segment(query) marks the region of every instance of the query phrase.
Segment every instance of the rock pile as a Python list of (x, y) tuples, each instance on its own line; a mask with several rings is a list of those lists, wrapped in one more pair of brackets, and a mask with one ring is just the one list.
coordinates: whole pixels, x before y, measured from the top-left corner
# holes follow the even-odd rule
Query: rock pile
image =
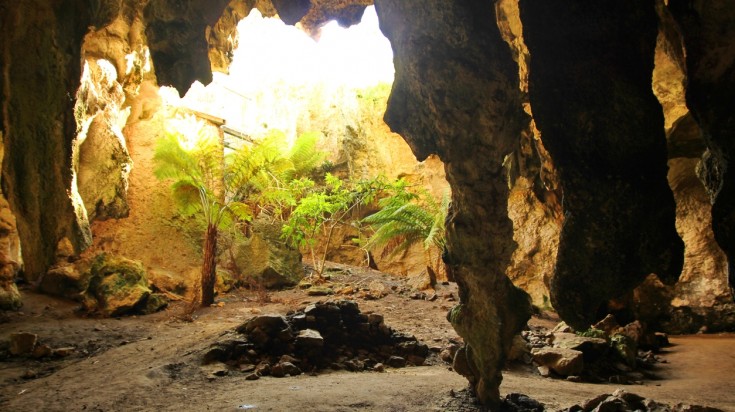
[(316, 303), (286, 316), (278, 315), (264, 315), (255, 317), (238, 327), (232, 335), (210, 347), (203, 359), (204, 364), (221, 362), (227, 365), (227, 371), (238, 370), (248, 374), (246, 379), (257, 379), (262, 376), (280, 377), (327, 369), (357, 371), (371, 370), (382, 371), (386, 366), (398, 368), (410, 365), (423, 365), (429, 353), (428, 345), (420, 342), (413, 336), (395, 331), (384, 323), (382, 314), (362, 314), (355, 301), (341, 300), (336, 302)]
[(646, 412), (723, 412), (719, 409), (703, 406), (683, 404), (678, 404), (673, 406), (662, 404), (650, 399), (619, 389), (611, 394), (603, 394), (587, 401), (580, 405), (575, 405), (560, 412), (601, 412), (608, 411), (631, 412), (635, 411)]
[(654, 353), (662, 347), (668, 345), (668, 340), (665, 334), (648, 332), (637, 320), (623, 327), (619, 326), (612, 316), (609, 316), (583, 333), (576, 333), (563, 322), (551, 332), (539, 331), (523, 331), (522, 336), (527, 341), (530, 351), (525, 358), (528, 362), (532, 361), (541, 375), (547, 377), (560, 377), (571, 381), (606, 382), (625, 384), (640, 383), (643, 379), (655, 378), (651, 371), (655, 363), (662, 361)]

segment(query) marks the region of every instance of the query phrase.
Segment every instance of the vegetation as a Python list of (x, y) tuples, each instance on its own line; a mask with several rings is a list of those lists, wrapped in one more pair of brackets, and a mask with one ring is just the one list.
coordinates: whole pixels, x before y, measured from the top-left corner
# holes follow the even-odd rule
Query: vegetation
[[(367, 180), (351, 181), (344, 181), (327, 172), (324, 185), (318, 187), (314, 185), (313, 181), (303, 180), (298, 182), (307, 193), (300, 198), (283, 228), (283, 237), (296, 247), (308, 249), (314, 266), (314, 270), (317, 280), (321, 280), (327, 255), (331, 247), (332, 236), (336, 227), (349, 224), (349, 220), (362, 207), (374, 202), (380, 193), (384, 192), (390, 185), (381, 177)], [(322, 236), (322, 243), (317, 243), (318, 236)]]
[(173, 127), (158, 141), (154, 158), (156, 165), (155, 174), (160, 179), (172, 179), (171, 190), (182, 216), (202, 216), (205, 224), (201, 278), (201, 306), (213, 304), (216, 278), (216, 253), (218, 232), (221, 228), (230, 226), (234, 221), (250, 221), (260, 205), (276, 205), (289, 201), (288, 182), (313, 168), (323, 156), (315, 150), (316, 136), (307, 134), (299, 138), (293, 148), (288, 153), (284, 153), (285, 142), (282, 134), (274, 133), (251, 147), (245, 146), (226, 155), (217, 129), (210, 127), (192, 117), (185, 120), (179, 128)]
[(440, 257), (446, 243), (445, 228), (445, 221), (449, 204), (449, 196), (445, 193), (441, 202), (437, 202), (435, 198), (425, 190), (418, 193), (414, 193), (408, 190), (408, 186), (405, 181), (399, 180), (393, 187), (394, 192), (392, 196), (385, 198), (379, 201), (380, 210), (361, 221), (373, 228), (374, 234), (369, 238), (365, 247), (369, 249), (384, 247), (384, 253), (392, 256), (405, 251), (411, 246), (421, 242), (429, 265), (435, 272), (441, 269)]

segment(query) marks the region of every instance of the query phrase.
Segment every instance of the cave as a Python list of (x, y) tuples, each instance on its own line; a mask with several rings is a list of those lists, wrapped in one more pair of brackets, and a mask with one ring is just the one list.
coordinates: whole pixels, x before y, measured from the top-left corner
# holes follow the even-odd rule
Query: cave
[[(445, 286), (458, 295), (416, 317), (444, 311), (455, 337), (448, 366), (463, 377), (480, 408), (502, 410), (517, 401), (500, 385), (520, 337), (534, 336), (528, 326), (551, 313), (570, 330), (593, 335), (610, 322), (683, 337), (678, 346), (702, 342), (685, 335), (724, 333), (719, 348), (731, 343), (735, 322), (733, 295), (735, 247), (735, 184), (729, 164), (733, 144), (735, 75), (735, 9), (725, 1), (655, 0), (551, 3), (535, 0), (464, 0), (455, 2), (375, 0), (94, 1), (65, 0), (56, 2), (12, 1), (0, 4), (2, 139), (2, 208), (0, 306), (16, 332), (33, 325), (21, 315), (28, 305), (43, 314), (25, 295), (40, 293), (39, 302), (71, 297), (68, 287), (49, 279), (79, 278), (71, 268), (86, 265), (93, 277), (117, 264), (135, 279), (134, 290), (147, 296), (143, 306), (159, 306), (138, 276), (142, 269), (170, 284), (169, 297), (200, 274), (215, 273), (186, 242), (202, 242), (176, 213), (165, 182), (141, 178), (141, 171), (154, 175), (157, 139), (166, 132), (167, 119), (184, 112), (211, 127), (223, 142), (248, 140), (251, 133), (207, 111), (170, 106), (191, 90), (218, 83), (231, 68), (238, 38), (238, 23), (256, 11), (318, 39), (324, 25), (357, 26), (368, 7), (374, 8), (381, 31), (392, 47), (395, 76), (387, 100), (380, 137), (338, 142), (336, 171), (357, 176), (379, 163), (395, 177), (409, 177), (440, 193), (447, 184), (452, 193), (445, 220), (446, 239), (435, 257), (442, 267), (437, 293)], [(656, 393), (677, 402), (708, 403), (727, 410), (735, 400), (715, 390), (685, 395), (673, 390)], [(367, 254), (366, 265), (396, 274), (418, 271), (415, 265)], [(173, 362), (145, 376), (175, 381), (191, 364)], [(361, 266), (360, 250), (329, 255), (329, 261)], [(35, 367), (32, 384), (70, 369)], [(161, 409), (160, 404), (138, 403), (110, 391), (109, 402), (129, 402), (139, 409)], [(20, 411), (24, 400), (3, 392), (0, 402)], [(56, 406), (82, 407), (60, 389)], [(113, 252), (144, 263), (121, 259), (105, 261), (89, 256)], [(146, 345), (153, 337), (126, 336), (125, 345)], [(188, 356), (203, 349), (186, 349), (168, 334), (171, 347)], [(194, 325), (207, 341), (214, 332), (197, 319)], [(273, 231), (268, 224), (254, 222), (246, 231)], [(201, 402), (206, 392), (198, 387), (187, 402)], [(377, 401), (347, 407), (384, 410)], [(117, 310), (100, 307), (96, 315), (119, 317)], [(217, 306), (201, 308), (203, 318), (216, 316)], [(319, 408), (319, 396), (304, 398), (309, 407)], [(349, 231), (336, 235), (347, 245), (354, 234)], [(358, 158), (344, 147), (363, 149)], [(285, 294), (278, 304), (300, 298)], [(113, 368), (116, 358), (108, 358), (104, 367)], [(165, 251), (151, 239), (164, 239)], [(424, 403), (404, 410), (426, 410)], [(81, 299), (83, 309), (97, 303)], [(259, 285), (250, 289), (267, 297)], [(359, 378), (345, 378), (360, 388)], [(394, 159), (384, 163), (378, 152)], [(113, 324), (100, 323), (98, 333)], [(220, 308), (231, 305), (220, 297)]]

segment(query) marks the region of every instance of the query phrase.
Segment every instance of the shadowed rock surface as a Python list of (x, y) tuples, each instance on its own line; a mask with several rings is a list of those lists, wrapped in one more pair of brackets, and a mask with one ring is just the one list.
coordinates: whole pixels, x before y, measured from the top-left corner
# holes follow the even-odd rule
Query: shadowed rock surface
[(532, 57), (529, 78), (529, 94), (537, 126), (559, 173), (563, 194), (564, 224), (562, 228), (555, 273), (551, 283), (551, 301), (563, 319), (578, 329), (584, 329), (605, 314), (608, 300), (624, 296), (654, 272), (668, 285), (677, 281), (683, 262), (683, 244), (675, 229), (675, 204), (666, 180), (666, 145), (661, 107), (652, 92), (651, 77), (657, 32), (657, 16), (652, 2), (609, 2), (602, 5), (521, 1), (520, 8), (526, 42)]
[(452, 190), (452, 203), (447, 221), (448, 245), (445, 260), (460, 288), (460, 304), (450, 312), (449, 319), (468, 346), (456, 356), (466, 356), (468, 378), (483, 402), (496, 403), (499, 399), (498, 387), (502, 378), (500, 372), (513, 338), (530, 316), (530, 306), (527, 294), (513, 286), (505, 274), (515, 245), (512, 225), (507, 213), (508, 186), (505, 181), (503, 159), (515, 149), (526, 117), (522, 109), (517, 69), (513, 62), (510, 50), (501, 37), (493, 8), (481, 1), (444, 2), (428, 1), (410, 5), (396, 1), (380, 1), (376, 5), (383, 32), (390, 39), (395, 55), (396, 77), (385, 117), (386, 123), (405, 138), (419, 160), (435, 152), (444, 163)]

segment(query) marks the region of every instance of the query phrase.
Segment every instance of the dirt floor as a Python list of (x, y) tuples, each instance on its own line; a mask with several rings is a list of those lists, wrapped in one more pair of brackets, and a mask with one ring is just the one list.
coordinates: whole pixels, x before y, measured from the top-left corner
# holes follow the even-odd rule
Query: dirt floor
[[(349, 298), (357, 301), (362, 312), (383, 314), (388, 325), (399, 331), (412, 333), (431, 347), (440, 348), (459, 338), (445, 319), (446, 311), (455, 303), (456, 285), (438, 285), (436, 300), (415, 299), (415, 293), (401, 281), (378, 272), (353, 269), (350, 274), (336, 276), (333, 281), (337, 287), (351, 286), (360, 291), (347, 296), (311, 297), (297, 289), (269, 293), (269, 303), (262, 303), (264, 296), (247, 290), (238, 290), (218, 297), (218, 306), (195, 311), (193, 321), (181, 320), (187, 306), (182, 302), (174, 303), (166, 311), (147, 316), (116, 319), (85, 318), (76, 312), (77, 304), (25, 291), (23, 312), (3, 314), (0, 325), (0, 342), (6, 342), (10, 333), (24, 331), (38, 334), (40, 342), (55, 348), (74, 348), (68, 356), (41, 361), (15, 357), (0, 361), (0, 411), (206, 411), (250, 410), (268, 411), (471, 411), (476, 409), (460, 400), (467, 381), (437, 359), (434, 365), (399, 369), (387, 368), (385, 373), (332, 371), (282, 378), (267, 377), (248, 382), (240, 372), (216, 378), (201, 362), (202, 354), (219, 336), (257, 314), (287, 312), (317, 301)], [(735, 381), (731, 378), (735, 367), (735, 335), (672, 336), (672, 344), (661, 356), (666, 362), (658, 365), (656, 372), (661, 379), (637, 385), (588, 384), (543, 378), (521, 365), (505, 372), (501, 393), (523, 393), (545, 404), (548, 411), (568, 407), (603, 393), (611, 393), (619, 388), (668, 404), (686, 403), (705, 405), (735, 412)], [(555, 318), (532, 319), (534, 326), (554, 327)], [(383, 290), (384, 298), (372, 299), (369, 294)]]

